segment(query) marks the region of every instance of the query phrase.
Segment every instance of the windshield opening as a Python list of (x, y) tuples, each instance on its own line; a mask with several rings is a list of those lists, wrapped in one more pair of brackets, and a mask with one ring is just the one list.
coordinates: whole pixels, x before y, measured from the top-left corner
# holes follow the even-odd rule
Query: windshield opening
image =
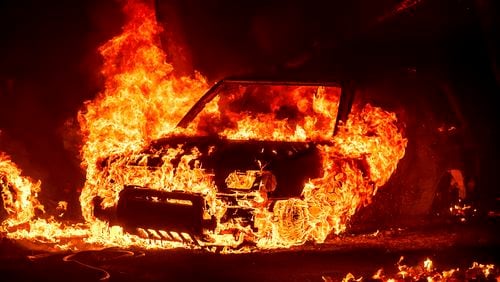
[(331, 85), (311, 85), (240, 83), (232, 83), (221, 84), (216, 90), (215, 98), (206, 105), (189, 126), (190, 131), (198, 135), (216, 135), (231, 139), (275, 140), (284, 141), (330, 140), (336, 123), (341, 91), (340, 87)]

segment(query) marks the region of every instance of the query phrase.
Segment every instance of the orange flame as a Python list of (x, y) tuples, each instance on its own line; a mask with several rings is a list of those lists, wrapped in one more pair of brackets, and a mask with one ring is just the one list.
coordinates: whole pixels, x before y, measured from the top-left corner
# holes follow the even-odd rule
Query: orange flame
[(21, 170), (12, 162), (8, 156), (1, 152), (0, 153), (0, 185), (3, 202), (3, 206), (8, 216), (2, 223), (1, 227), (1, 231), (6, 231), (10, 228), (30, 221), (35, 217), (37, 210), (43, 212), (44, 208), (37, 199), (37, 196), (40, 191), (41, 182), (34, 182), (30, 179), (21, 175)]
[(166, 61), (166, 56), (160, 45), (160, 36), (161, 28), (156, 21), (155, 12), (151, 7), (140, 1), (128, 1), (123, 8), (128, 20), (121, 33), (99, 48), (104, 60), (102, 74), (106, 77), (105, 90), (95, 99), (86, 103), (84, 108), (78, 115), (85, 143), (82, 152), (85, 166), (87, 170), (87, 181), (80, 197), (84, 218), (89, 221), (93, 219), (90, 206), (92, 197), (98, 195), (100, 184), (96, 182), (98, 172), (96, 166), (97, 161), (107, 156), (139, 150), (151, 140), (158, 138), (172, 130), (180, 118), (208, 87), (204, 78), (197, 73), (192, 77), (175, 77), (173, 66)]

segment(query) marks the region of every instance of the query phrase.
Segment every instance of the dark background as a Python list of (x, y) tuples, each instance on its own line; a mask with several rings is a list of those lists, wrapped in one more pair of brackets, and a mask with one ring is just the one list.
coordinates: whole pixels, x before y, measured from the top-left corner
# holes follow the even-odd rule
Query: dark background
[[(498, 2), (483, 0), (403, 1), (384, 0), (324, 1), (240, 1), (160, 0), (151, 2), (158, 8), (158, 19), (166, 26), (162, 39), (164, 48), (180, 74), (188, 74), (197, 69), (212, 82), (227, 76), (241, 75), (276, 76), (321, 80), (353, 80), (358, 86), (360, 97), (396, 111), (410, 130), (408, 154), (396, 174), (393, 185), (379, 196), (381, 202), (392, 200), (396, 203), (386, 215), (421, 215), (427, 213), (441, 173), (449, 167), (460, 167), (467, 171), (467, 178), (475, 178), (478, 201), (489, 208), (498, 194), (496, 175), (497, 138), (498, 54)], [(75, 116), (85, 100), (91, 99), (102, 89), (103, 79), (99, 73), (101, 60), (96, 48), (121, 31), (123, 20), (120, 1), (102, 0), (78, 1), (4, 1), (0, 5), (0, 151), (7, 152), (26, 174), (43, 182), (42, 199), (49, 210), (60, 200), (69, 200), (73, 214), (78, 214), (77, 196), (84, 181), (78, 158), (79, 141)], [(459, 129), (450, 136), (435, 133), (439, 126), (454, 126)], [(173, 48), (172, 42), (183, 48)], [(416, 209), (408, 208), (410, 202)], [(376, 206), (366, 216), (377, 210)]]

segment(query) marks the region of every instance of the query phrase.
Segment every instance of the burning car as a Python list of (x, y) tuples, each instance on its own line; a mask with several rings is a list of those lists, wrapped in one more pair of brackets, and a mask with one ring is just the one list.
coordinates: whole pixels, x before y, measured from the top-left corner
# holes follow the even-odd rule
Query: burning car
[(386, 182), (396, 167), (398, 160), (403, 157), (406, 141), (396, 123), (396, 115), (366, 104), (350, 114), (353, 93), (335, 83), (251, 81), (247, 80), (223, 80), (214, 85), (182, 118), (173, 132), (163, 138), (154, 141), (141, 151), (107, 157), (99, 162), (99, 182), (107, 193), (93, 194), (93, 213), (96, 218), (123, 227), (125, 231), (153, 239), (173, 241), (204, 246), (232, 246), (257, 245), (261, 247), (298, 245), (310, 240), (322, 242), (331, 232), (338, 233), (344, 230), (349, 217), (361, 206), (368, 203), (378, 188)]
[(113, 246), (158, 249), (179, 247), (216, 249), (222, 246), (243, 251), (280, 248), (312, 242), (322, 243), (331, 235), (344, 233), (351, 218), (360, 208), (369, 204), (379, 188), (385, 185), (405, 154), (407, 140), (403, 133), (403, 126), (391, 109), (382, 109), (375, 100), (354, 102), (351, 89), (334, 83), (322, 83), (225, 80), (216, 84), (202, 96), (210, 85), (201, 73), (185, 76), (175, 72), (158, 40), (162, 28), (157, 22), (154, 9), (141, 1), (130, 1), (124, 6), (127, 22), (122, 32), (100, 47), (99, 51), (103, 57), (102, 75), (106, 78), (102, 91), (91, 101), (86, 102), (77, 116), (82, 145), (79, 149), (81, 164), (85, 171), (85, 180), (78, 196), (78, 203), (84, 222), (63, 223), (58, 220), (71, 203), (61, 201), (53, 204), (57, 220), (52, 213), (38, 218), (38, 209), (43, 215), (43, 206), (37, 199), (40, 186), (22, 176), (19, 168), (6, 157), (2, 157), (0, 172), (7, 171), (1, 182), (4, 204), (8, 212), (1, 229), (10, 238), (42, 238), (62, 249), (82, 249), (80, 242), (103, 247)]

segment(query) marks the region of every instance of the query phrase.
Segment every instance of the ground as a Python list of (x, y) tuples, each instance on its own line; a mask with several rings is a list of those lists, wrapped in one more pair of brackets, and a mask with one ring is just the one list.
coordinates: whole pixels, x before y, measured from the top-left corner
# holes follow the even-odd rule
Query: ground
[(34, 247), (28, 248), (29, 244), (3, 239), (0, 244), (0, 271), (3, 281), (98, 281), (102, 280), (117, 281), (320, 281), (329, 278), (339, 282), (349, 272), (356, 277), (370, 278), (379, 268), (383, 268), (387, 274), (398, 272), (396, 265), (401, 256), (405, 257), (404, 263), (410, 266), (421, 265), (426, 258), (433, 260), (434, 266), (440, 270), (446, 270), (454, 268), (466, 269), (474, 262), (500, 264), (500, 240), (498, 234), (498, 221), (489, 219), (488, 221), (465, 224), (452, 224), (429, 228), (425, 230), (386, 230), (371, 234), (347, 235), (331, 238), (323, 244), (311, 244), (284, 250), (265, 251), (256, 253), (224, 255), (205, 251), (180, 249), (155, 251), (147, 250), (110, 248), (94, 251), (68, 252), (51, 252), (33, 251)]

